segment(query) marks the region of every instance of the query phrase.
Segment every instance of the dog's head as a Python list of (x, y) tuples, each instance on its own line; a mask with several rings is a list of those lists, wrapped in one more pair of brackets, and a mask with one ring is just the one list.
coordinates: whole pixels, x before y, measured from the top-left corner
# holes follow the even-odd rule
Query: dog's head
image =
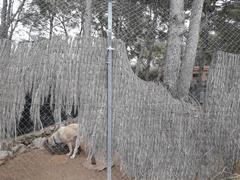
[(56, 145), (61, 144), (61, 141), (58, 136), (59, 136), (58, 131), (56, 131), (56, 132), (51, 135), (51, 136), (47, 138), (47, 143), (52, 146), (58, 146)]
[(69, 152), (68, 146), (62, 143), (55, 144), (54, 142), (54, 138), (52, 136), (48, 138), (47, 138), (45, 142), (44, 141), (44, 146), (47, 151), (52, 154), (57, 154), (61, 155), (62, 154), (67, 154), (65, 153)]

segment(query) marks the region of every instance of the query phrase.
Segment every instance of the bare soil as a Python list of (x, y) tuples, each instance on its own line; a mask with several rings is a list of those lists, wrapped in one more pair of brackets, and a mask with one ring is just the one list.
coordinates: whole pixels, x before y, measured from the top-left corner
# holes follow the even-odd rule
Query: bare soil
[[(106, 170), (100, 171), (86, 169), (82, 164), (86, 159), (86, 155), (82, 152), (74, 159), (70, 159), (65, 155), (50, 155), (47, 151), (43, 150), (33, 150), (33, 151), (22, 154), (9, 161), (4, 165), (0, 166), (0, 180), (106, 180), (107, 178), (106, 174)], [(127, 180), (128, 178), (123, 176), (118, 167), (113, 167), (112, 176), (112, 180)]]

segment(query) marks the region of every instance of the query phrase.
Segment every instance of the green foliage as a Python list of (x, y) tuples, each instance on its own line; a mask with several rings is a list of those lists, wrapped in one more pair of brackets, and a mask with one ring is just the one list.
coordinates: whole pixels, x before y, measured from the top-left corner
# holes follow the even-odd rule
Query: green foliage
[(232, 20), (238, 22), (240, 22), (240, 3), (234, 3), (232, 4), (226, 5), (223, 9), (223, 10), (218, 14), (222, 17), (226, 19)]
[[(60, 4), (59, 1), (37, 0), (32, 0), (29, 7), (26, 10), (22, 15), (21, 22), (23, 26), (28, 27), (33, 32), (38, 32), (39, 40), (39, 38), (46, 37), (49, 32), (49, 25), (51, 20), (53, 24), (53, 28), (58, 27), (58, 29), (63, 29), (63, 33), (65, 29), (65, 34), (66, 36), (68, 32), (68, 29), (72, 29), (78, 27), (79, 27), (80, 21), (84, 7), (84, 5), (83, 1), (73, 0), (63, 1), (62, 0)], [(61, 31), (57, 33), (61, 35)]]
[(216, 7), (215, 2), (216, 4), (217, 0), (206, 0), (204, 7), (204, 13), (205, 15), (203, 20), (202, 29), (200, 36), (198, 51), (196, 62), (196, 64), (202, 66), (211, 63), (212, 57), (215, 51), (219, 50), (239, 54), (240, 52), (240, 31), (239, 27), (240, 19), (240, 4), (235, 0), (227, 3), (223, 3), (221, 7)]
[(161, 65), (164, 58), (164, 57), (166, 50), (167, 45), (166, 47), (166, 41), (157, 41), (155, 42), (154, 51), (154, 57), (156, 57), (156, 63), (160, 65)]
[(33, 5), (37, 5), (38, 6), (40, 10), (40, 14), (42, 14), (44, 16), (48, 16), (50, 13), (55, 14), (56, 12), (56, 6), (52, 5), (50, 2), (43, 0), (33, 0), (32, 3)]

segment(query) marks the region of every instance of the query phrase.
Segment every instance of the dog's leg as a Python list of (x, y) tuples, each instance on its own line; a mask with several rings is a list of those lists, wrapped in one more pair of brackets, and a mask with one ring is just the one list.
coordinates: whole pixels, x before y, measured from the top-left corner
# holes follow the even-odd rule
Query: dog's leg
[(71, 157), (69, 158), (74, 159), (78, 151), (78, 149), (80, 145), (80, 137), (77, 137), (76, 140), (74, 151)]
[(71, 141), (69, 144), (68, 142), (69, 153), (66, 155), (69, 156), (71, 155), (73, 151), (73, 147)]

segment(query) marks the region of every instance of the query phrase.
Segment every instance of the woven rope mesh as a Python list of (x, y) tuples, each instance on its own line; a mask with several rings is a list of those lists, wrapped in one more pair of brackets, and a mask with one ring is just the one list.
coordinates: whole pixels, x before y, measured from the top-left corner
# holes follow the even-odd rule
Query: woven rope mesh
[[(112, 131), (113, 155), (120, 159), (120, 168), (127, 178), (118, 172), (116, 179), (165, 180), (179, 179), (183, 180), (194, 179), (223, 179), (228, 177), (233, 178), (239, 158), (239, 81), (240, 77), (239, 54), (239, 30), (238, 1), (205, 1), (200, 27), (199, 38), (195, 61), (196, 66), (203, 72), (205, 66), (209, 67), (207, 79), (200, 85), (204, 94), (202, 99), (191, 88), (189, 95), (183, 99), (178, 99), (174, 97), (168, 86), (162, 82), (165, 70), (167, 51), (174, 60), (174, 53), (179, 53), (178, 59), (182, 61), (168, 65), (169, 70), (176, 68), (176, 72), (169, 73), (169, 80), (173, 76), (178, 79), (178, 69), (183, 60), (189, 33), (189, 22), (191, 18), (192, 1), (185, 1), (183, 30), (178, 40), (181, 46), (178, 50), (168, 51), (170, 22), (175, 18), (171, 17), (169, 1), (162, 0), (156, 1), (133, 1), (113, 1), (113, 127)], [(4, 142), (14, 142), (23, 137), (34, 136), (44, 136), (46, 127), (52, 129), (49, 135), (70, 120), (80, 125), (79, 135), (85, 138), (86, 159), (91, 159), (93, 155), (106, 159), (107, 123), (107, 57), (108, 53), (107, 34), (107, 1), (78, 1), (72, 0), (68, 2), (52, 1), (10, 1), (3, 0), (0, 4), (1, 9), (0, 46), (0, 143), (4, 150)], [(0, 161), (0, 179), (15, 177), (25, 179), (35, 177), (35, 166), (39, 173), (40, 167), (44, 169), (49, 162), (42, 162), (34, 166), (34, 158), (43, 151), (31, 150), (20, 163), (16, 169), (10, 167), (18, 157), (14, 157), (2, 166)], [(39, 177), (55, 180), (51, 170), (47, 169)], [(55, 174), (61, 174), (64, 179), (66, 173), (55, 164), (58, 169)], [(67, 171), (73, 175), (80, 170), (76, 167)], [(66, 153), (61, 145), (58, 149), (59, 153)], [(10, 8), (5, 12), (3, 7), (6, 2)], [(94, 178), (104, 179), (106, 174), (103, 174)], [(87, 12), (88, 5), (93, 8)], [(68, 160), (69, 164), (78, 165)], [(8, 15), (4, 21), (4, 13)], [(32, 143), (26, 143), (27, 148)], [(7, 177), (3, 174), (13, 175)]]
[[(89, 139), (90, 147), (93, 152), (105, 152), (106, 126), (106, 92), (106, 66), (105, 62), (106, 54), (106, 41), (102, 39), (85, 39), (68, 41), (68, 43), (59, 39), (54, 39), (50, 42), (46, 41), (32, 44), (24, 43), (15, 48), (14, 44), (9, 58), (1, 58), (1, 63), (5, 63), (5, 67), (1, 74), (2, 79), (4, 83), (3, 89), (9, 91), (2, 91), (1, 134), (10, 136), (15, 134), (15, 125), (19, 120), (14, 116), (21, 114), (25, 100), (25, 94), (31, 93), (32, 98), (31, 113), (34, 129), (39, 130), (43, 126), (39, 116), (40, 107), (51, 94), (50, 106), (55, 118), (60, 120), (59, 111), (59, 107), (63, 107), (70, 108), (74, 105), (77, 109), (84, 135)], [(131, 176), (150, 178), (163, 177), (167, 178), (182, 177), (184, 180), (194, 172), (196, 156), (198, 155), (197, 145), (195, 139), (197, 137), (196, 124), (199, 118), (194, 117), (197, 113), (192, 106), (174, 99), (163, 86), (145, 82), (134, 75), (129, 65), (125, 45), (120, 41), (114, 41), (114, 47), (118, 50), (114, 51), (113, 79), (113, 143), (114, 151), (120, 154), (125, 171)], [(4, 119), (8, 119), (7, 123)], [(6, 44), (10, 42), (5, 41)]]

